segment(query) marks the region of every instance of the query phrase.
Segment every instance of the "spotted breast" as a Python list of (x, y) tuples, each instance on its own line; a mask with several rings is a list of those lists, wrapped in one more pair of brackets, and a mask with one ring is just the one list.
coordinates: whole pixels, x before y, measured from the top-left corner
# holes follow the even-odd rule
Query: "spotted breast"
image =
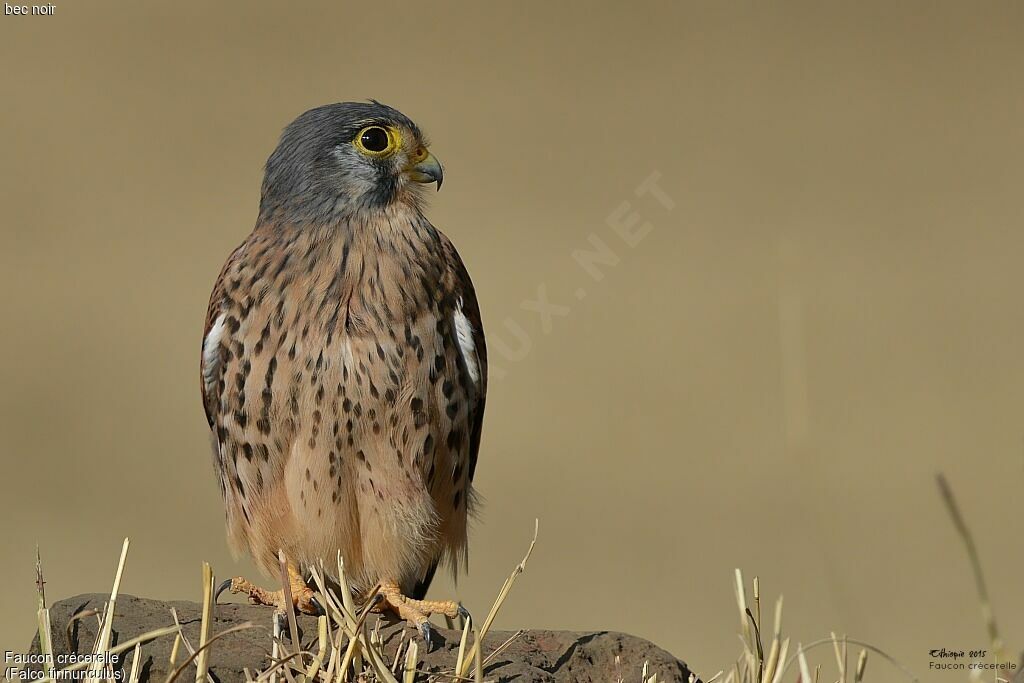
[(250, 552), (264, 571), (276, 575), (278, 549), (306, 566), (322, 559), (331, 564), (340, 550), (355, 586), (367, 588), (384, 577), (395, 577), (406, 595), (421, 598), (440, 560), (448, 559), (454, 572), (466, 557), (467, 516), (474, 507), (473, 479), (479, 447), (486, 386), (486, 353), (477, 303), (470, 277), (452, 244), (415, 208), (397, 204), (362, 221), (354, 218), (326, 225), (261, 223), (227, 261), (211, 297), (202, 354), (203, 399), (214, 442), (214, 460), (225, 505), (229, 537), (235, 550)]

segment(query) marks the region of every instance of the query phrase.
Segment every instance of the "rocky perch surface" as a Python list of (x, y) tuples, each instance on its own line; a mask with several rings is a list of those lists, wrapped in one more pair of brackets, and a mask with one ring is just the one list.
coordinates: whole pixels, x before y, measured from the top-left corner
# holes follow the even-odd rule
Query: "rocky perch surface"
[[(608, 631), (575, 632), (542, 630), (526, 630), (484, 667), (485, 680), (528, 682), (552, 681), (609, 682), (619, 680), (638, 680), (645, 661), (650, 675), (657, 673), (658, 681), (669, 683), (697, 681), (685, 663), (650, 642), (626, 634)], [(249, 621), (258, 627), (228, 634), (211, 646), (209, 663), (213, 679), (218, 683), (241, 683), (246, 680), (245, 667), (254, 674), (270, 666), (270, 631), (273, 615), (268, 607), (239, 604), (217, 605), (209, 633), (213, 634)], [(121, 595), (116, 602), (113, 643), (125, 642), (138, 635), (174, 624), (170, 610), (174, 608), (190, 643), (198, 643), (201, 614), (200, 604), (182, 601), (168, 602)], [(74, 615), (93, 609), (102, 610), (108, 595), (86, 594), (56, 602), (50, 607), (54, 653), (89, 652), (96, 636), (97, 617), (71, 620)], [(141, 651), (140, 680), (161, 683), (167, 678), (173, 637), (163, 637), (145, 644)], [(461, 631), (437, 630), (443, 641), (430, 653), (420, 644), (420, 668), (433, 674), (451, 670), (456, 660)], [(402, 623), (381, 626), (381, 633), (390, 662), (402, 638)], [(314, 617), (299, 617), (299, 632), (303, 646), (316, 652), (317, 626)], [(511, 631), (490, 631), (484, 639), (484, 658), (514, 635)], [(125, 680), (132, 666), (132, 653), (126, 652), (116, 667), (124, 671)], [(32, 652), (38, 652), (38, 636), (32, 643)], [(186, 655), (183, 647), (178, 656), (179, 665)]]

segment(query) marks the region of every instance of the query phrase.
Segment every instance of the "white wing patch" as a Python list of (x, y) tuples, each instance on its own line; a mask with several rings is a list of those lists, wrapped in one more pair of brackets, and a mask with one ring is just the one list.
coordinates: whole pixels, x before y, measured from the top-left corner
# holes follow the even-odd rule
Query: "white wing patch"
[(217, 380), (220, 358), (220, 345), (225, 329), (226, 314), (222, 313), (215, 321), (203, 342), (202, 357), (202, 366), (204, 386), (209, 390)]
[(454, 322), (456, 330), (458, 344), (469, 373), (474, 383), (479, 385), (480, 379), (480, 368), (475, 344), (473, 327), (462, 310), (463, 301), (460, 297), (454, 315)]

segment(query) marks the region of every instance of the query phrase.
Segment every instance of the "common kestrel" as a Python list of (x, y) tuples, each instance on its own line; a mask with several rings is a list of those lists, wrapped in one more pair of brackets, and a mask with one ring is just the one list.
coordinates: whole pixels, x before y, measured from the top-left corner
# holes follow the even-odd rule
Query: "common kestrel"
[[(378, 585), (386, 608), (419, 627), (429, 642), (429, 614), (459, 612), (456, 602), (423, 600), (439, 562), (446, 560), (454, 573), (467, 559), (467, 518), (476, 503), (472, 485), (480, 443), (487, 379), (486, 352), (478, 305), (468, 272), (452, 243), (424, 217), (422, 195), (424, 183), (442, 184), (442, 169), (417, 126), (398, 110), (376, 102), (330, 104), (307, 111), (287, 126), (266, 165), (258, 218), (253, 232), (228, 258), (213, 289), (206, 320), (201, 363), (202, 396), (212, 436), (229, 540), (235, 552), (247, 551), (267, 575), (279, 575), (278, 549), (285, 553), (293, 602), (302, 611), (315, 612), (318, 606), (303, 576), (306, 568), (341, 553), (353, 588), (364, 595)], [(231, 591), (247, 593), (253, 601), (284, 607), (284, 593), (265, 591), (240, 577), (231, 580)]]

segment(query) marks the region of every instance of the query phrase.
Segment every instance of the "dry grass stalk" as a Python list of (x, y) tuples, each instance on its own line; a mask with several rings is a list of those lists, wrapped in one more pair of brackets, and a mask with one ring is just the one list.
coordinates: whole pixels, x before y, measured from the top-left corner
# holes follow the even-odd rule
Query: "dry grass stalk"
[[(187, 637), (182, 629), (176, 610), (172, 606), (170, 613), (175, 624), (178, 628), (178, 633), (176, 639), (180, 641), (180, 644), (183, 644), (188, 652), (192, 661), (194, 661), (198, 654), (198, 650), (192, 644)], [(206, 679), (206, 683), (215, 683), (214, 679), (207, 673)], [(174, 670), (173, 663), (170, 670)]]
[(318, 619), (318, 648), (317, 653), (313, 655), (313, 659), (306, 671), (306, 677), (312, 680), (323, 667), (324, 657), (326, 653), (329, 640), (329, 630), (327, 616), (320, 616)]
[(175, 639), (172, 645), (169, 657), (169, 670), (176, 668), (176, 663), (179, 649), (182, 642), (182, 634), (180, 633), (175, 634)]
[[(280, 659), (281, 655), (280, 650), (280, 645), (281, 627), (280, 622), (274, 614), (272, 617), (273, 626), (272, 637), (272, 649), (271, 656), (272, 666), (270, 670), (270, 683), (277, 683), (277, 673), (278, 669), (276, 664)], [(260, 680), (260, 675), (256, 680)]]
[(771, 643), (764, 644), (761, 639), (763, 634), (759, 617), (760, 613), (760, 586), (756, 578), (752, 584), (754, 590), (751, 610), (748, 603), (741, 571), (735, 570), (735, 583), (736, 601), (740, 617), (740, 639), (744, 650), (728, 672), (719, 672), (706, 683), (721, 679), (721, 683), (783, 683), (787, 671), (795, 664), (798, 670), (797, 679), (800, 683), (816, 683), (822, 672), (819, 664), (812, 673), (806, 654), (820, 646), (831, 645), (838, 672), (837, 683), (851, 683), (851, 673), (848, 663), (849, 645), (861, 648), (852, 675), (852, 683), (862, 683), (869, 651), (874, 652), (897, 669), (911, 681), (916, 683), (917, 679), (899, 662), (883, 651), (869, 644), (833, 633), (828, 637), (806, 645), (798, 644), (796, 653), (789, 657), (789, 638), (783, 635), (782, 622), (783, 599), (780, 595), (775, 606)]
[(418, 645), (416, 641), (410, 639), (405, 658), (405, 664), (403, 676), (403, 683), (414, 683), (417, 671), (418, 651)]
[(138, 683), (139, 669), (139, 663), (141, 659), (141, 643), (137, 643), (133, 651), (133, 657), (132, 664), (128, 680), (128, 683)]
[(468, 637), (472, 627), (472, 619), (471, 617), (464, 620), (464, 624), (457, 653), (455, 672), (462, 671), (465, 660), (466, 648), (468, 640)]
[(100, 612), (95, 609), (88, 609), (74, 614), (69, 617), (68, 622), (65, 628), (65, 641), (68, 650), (76, 649), (72, 643), (72, 633), (75, 623), (80, 620), (93, 616), (97, 616)]
[[(512, 572), (500, 591), (478, 634), (476, 634), (472, 648), (469, 653), (474, 662), (478, 662), (483, 639), (488, 631), (493, 621), (516, 581), (519, 575), (523, 573), (537, 542), (539, 530), (539, 520), (535, 520), (535, 529), (533, 537), (527, 552), (523, 559)], [(464, 677), (468, 672), (468, 661), (463, 661), (455, 673), (457, 677)], [(482, 673), (477, 679), (482, 681)], [(476, 664), (477, 669), (481, 667)]]
[(971, 566), (983, 620), (987, 629), (992, 649), (996, 656), (998, 661), (1010, 661), (993, 610), (979, 554), (977, 550), (973, 536), (961, 512), (951, 488), (945, 476), (940, 473), (937, 477), (937, 482), (942, 498), (956, 530), (965, 547)]
[(46, 605), (45, 592), (45, 582), (43, 578), (40, 550), (37, 544), (36, 551), (36, 584), (38, 604), (37, 615), (37, 620), (40, 649), (40, 653), (44, 655), (43, 668), (44, 676), (53, 676), (53, 649), (51, 623), (49, 611)]
[[(191, 664), (197, 661), (198, 657), (220, 639), (232, 633), (256, 627), (250, 622), (244, 622), (220, 632), (211, 637), (176, 669), (168, 676), (165, 683), (173, 683), (184, 671)], [(209, 677), (208, 673), (203, 677)], [(178, 630), (180, 633), (180, 626)]]
[(493, 659), (506, 649), (518, 638), (525, 633), (525, 630), (520, 629), (507, 639), (492, 652), (483, 660), (483, 664), (486, 665)]
[[(404, 634), (389, 665), (378, 625), (371, 631), (367, 618), (376, 604), (376, 589), (361, 608), (356, 607), (340, 555), (338, 559), (338, 591), (331, 590), (325, 583), (323, 565), (312, 568), (313, 579), (320, 592), (326, 613), (317, 620), (317, 652), (300, 649), (295, 612), (288, 615), (291, 637), (288, 641), (282, 639), (282, 622), (275, 618), (270, 666), (254, 675), (247, 667), (244, 671), (248, 683), (277, 683), (282, 677), (290, 683), (345, 683), (349, 681), (412, 683), (418, 679), (430, 683), (473, 681), (483, 682), (483, 667), (524, 633), (520, 629), (484, 658), (482, 650), (484, 639), (519, 575), (523, 573), (536, 545), (540, 525), (535, 523), (534, 535), (525, 555), (506, 580), (479, 630), (471, 619), (464, 620), (454, 669), (432, 674), (419, 669), (419, 641)], [(198, 648), (186, 637), (175, 610), (171, 609), (172, 625), (151, 631), (112, 647), (109, 640), (129, 543), (125, 538), (109, 602), (104, 607), (102, 618), (97, 610), (74, 615), (70, 621), (96, 615), (98, 624), (94, 653), (107, 655), (107, 667), (112, 657), (131, 650), (135, 651), (127, 683), (138, 683), (143, 645), (157, 638), (174, 635), (169, 661), (171, 671), (164, 683), (174, 683), (193, 664), (197, 683), (212, 683), (209, 668), (211, 647), (227, 635), (254, 626), (248, 622), (210, 636), (213, 619), (214, 573), (207, 563), (203, 565), (203, 601)], [(787, 666), (789, 639), (782, 636), (782, 598), (775, 605), (772, 639), (767, 649), (762, 641), (762, 610), (759, 579), (754, 578), (752, 602), (747, 601), (741, 571), (736, 571), (736, 600), (740, 610), (743, 653), (725, 677), (721, 671), (706, 683), (781, 683)], [(857, 641), (834, 637), (803, 647), (788, 663), (799, 660), (802, 682), (816, 681), (820, 668), (811, 679), (805, 653), (817, 645), (832, 643), (840, 668), (842, 683), (846, 683), (846, 646)], [(659, 676), (646, 662), (640, 676), (642, 683), (659, 683)], [(867, 652), (861, 651), (854, 674), (854, 683), (862, 683)], [(97, 664), (84, 662), (65, 667), (66, 672), (78, 671)], [(189, 653), (184, 661), (177, 663), (182, 646)], [(282, 584), (288, 587), (286, 568), (282, 565)], [(55, 683), (52, 676), (40, 679), (42, 683)], [(40, 589), (40, 606), (46, 606)], [(41, 568), (37, 575), (37, 584), (41, 584)]]
[(283, 550), (279, 549), (278, 554), (280, 577), (282, 582), (284, 599), (286, 614), (288, 621), (290, 633), (294, 650), (298, 651), (300, 648), (298, 640), (298, 630), (293, 598), (290, 585), (290, 579), (285, 556)]
[(204, 562), (202, 566), (203, 588), (203, 598), (199, 642), (199, 655), (196, 660), (196, 674), (195, 679), (196, 683), (202, 683), (206, 680), (208, 668), (209, 652), (206, 648), (208, 641), (210, 624), (212, 617), (212, 597), (214, 589), (214, 578), (212, 570), (209, 564)]
[(860, 652), (855, 672), (855, 683), (862, 683), (864, 673), (868, 656), (867, 650), (862, 649)]
[[(110, 598), (107, 604), (94, 653), (101, 656), (109, 649), (116, 602), (122, 578), (129, 545), (129, 539), (125, 537), (115, 576)], [(89, 678), (96, 679), (100, 678), (99, 672), (108, 666), (104, 661), (98, 659), (89, 666), (90, 674)]]

